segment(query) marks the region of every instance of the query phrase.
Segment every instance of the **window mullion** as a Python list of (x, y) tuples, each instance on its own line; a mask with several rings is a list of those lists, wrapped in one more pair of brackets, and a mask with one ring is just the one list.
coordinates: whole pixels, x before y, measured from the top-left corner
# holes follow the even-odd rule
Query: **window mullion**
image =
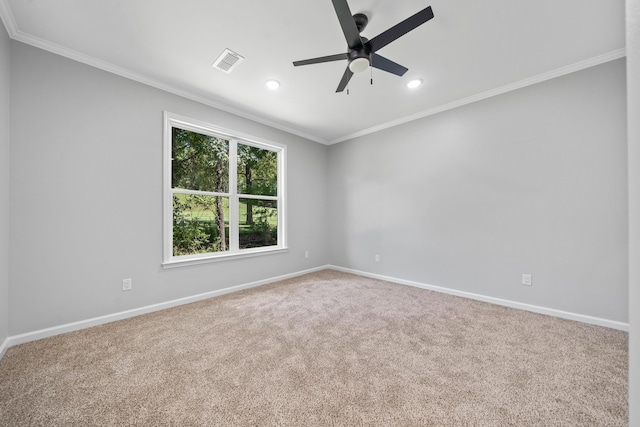
[(239, 199), (237, 191), (237, 140), (231, 139), (229, 142), (229, 164), (228, 168), (229, 174), (229, 239), (230, 251), (234, 252), (239, 250)]
[(264, 200), (277, 201), (279, 200), (278, 196), (268, 196), (248, 194), (243, 194), (241, 193), (237, 195), (239, 196), (237, 197), (245, 199)]
[(285, 168), (286, 160), (282, 150), (277, 153), (277, 198), (278, 220), (278, 244), (285, 246), (287, 245), (286, 238), (286, 230), (285, 226), (286, 212), (283, 201), (285, 197), (285, 187), (286, 177), (285, 175), (286, 167)]
[(230, 195), (227, 193), (215, 192), (205, 191), (191, 190), (187, 190), (179, 188), (171, 188), (170, 190), (172, 194), (198, 195), (207, 196), (212, 196), (227, 197)]
[(171, 190), (172, 184), (172, 126), (167, 113), (165, 111), (164, 116), (164, 123), (163, 154), (164, 172), (163, 177), (164, 195), (163, 222), (165, 231), (163, 245), (164, 261), (171, 259), (173, 255), (173, 194)]

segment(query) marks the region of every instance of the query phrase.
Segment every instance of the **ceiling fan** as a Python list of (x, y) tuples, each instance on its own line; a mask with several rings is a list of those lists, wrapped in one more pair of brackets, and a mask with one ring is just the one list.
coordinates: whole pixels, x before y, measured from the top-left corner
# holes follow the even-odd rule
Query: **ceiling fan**
[(404, 75), (408, 69), (376, 53), (380, 49), (426, 22), (434, 17), (431, 6), (424, 9), (369, 40), (360, 35), (368, 23), (368, 17), (361, 13), (352, 15), (346, 0), (332, 0), (333, 5), (348, 45), (348, 52), (339, 54), (292, 62), (294, 66), (300, 66), (348, 59), (348, 65), (338, 86), (336, 92), (342, 92), (346, 87), (354, 73), (365, 71), (369, 66), (400, 76)]

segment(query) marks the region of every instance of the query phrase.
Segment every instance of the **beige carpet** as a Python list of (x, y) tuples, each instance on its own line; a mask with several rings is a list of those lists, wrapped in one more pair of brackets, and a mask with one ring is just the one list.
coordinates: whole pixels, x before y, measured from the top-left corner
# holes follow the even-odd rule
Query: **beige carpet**
[(10, 348), (0, 364), (0, 425), (83, 426), (96, 425), (317, 426), (627, 426), (627, 333), (327, 270), (294, 279)]

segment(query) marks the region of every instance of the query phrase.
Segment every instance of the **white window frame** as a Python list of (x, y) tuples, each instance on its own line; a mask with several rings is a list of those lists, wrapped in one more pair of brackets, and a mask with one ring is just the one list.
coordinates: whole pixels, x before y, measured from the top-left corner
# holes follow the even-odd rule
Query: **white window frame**
[[(171, 268), (248, 257), (287, 252), (286, 225), (286, 145), (280, 144), (266, 140), (165, 111), (164, 115), (163, 162), (163, 268)], [(223, 197), (229, 197), (229, 250), (222, 252), (218, 252), (177, 256), (173, 256), (173, 195), (174, 191), (172, 187), (172, 131), (173, 127), (229, 140), (229, 192), (224, 194), (220, 193)], [(239, 194), (237, 190), (237, 143), (248, 145), (273, 151), (277, 153), (277, 162), (278, 166), (277, 175), (278, 181), (277, 196), (267, 196)], [(277, 245), (245, 249), (239, 249), (239, 198), (249, 198), (267, 200), (276, 200), (278, 208), (278, 230)], [(193, 194), (206, 194), (194, 190)], [(188, 192), (180, 189), (180, 193)]]

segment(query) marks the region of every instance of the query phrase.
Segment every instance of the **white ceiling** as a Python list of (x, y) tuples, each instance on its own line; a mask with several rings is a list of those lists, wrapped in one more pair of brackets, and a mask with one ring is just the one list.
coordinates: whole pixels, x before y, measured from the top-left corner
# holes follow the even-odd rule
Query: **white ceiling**
[[(431, 4), (435, 18), (380, 50), (380, 54), (410, 69), (402, 78), (374, 69), (372, 87), (368, 73), (353, 75), (349, 95), (335, 93), (347, 61), (293, 67), (292, 61), (346, 52), (346, 44), (331, 1), (251, 0), (0, 0), (0, 15), (12, 38), (159, 87), (322, 143), (334, 143), (535, 82), (624, 56), (625, 39), (624, 0), (396, 0), (348, 0), (352, 13), (363, 12), (369, 16), (369, 25), (362, 34), (369, 39)], [(230, 75), (215, 69), (211, 65), (226, 47), (247, 58)], [(416, 90), (406, 89), (406, 83), (416, 77), (426, 82)], [(265, 80), (274, 78), (282, 83), (278, 91), (266, 89)]]

